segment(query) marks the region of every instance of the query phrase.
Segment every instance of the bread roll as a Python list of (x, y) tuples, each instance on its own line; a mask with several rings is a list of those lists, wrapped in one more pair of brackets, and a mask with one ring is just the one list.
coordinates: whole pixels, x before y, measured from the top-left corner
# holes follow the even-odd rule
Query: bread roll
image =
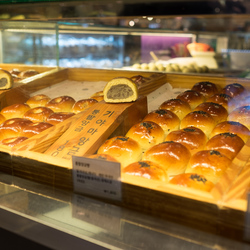
[(51, 109), (55, 112), (71, 112), (72, 110), (72, 108), (75, 103), (75, 99), (69, 96), (59, 96), (61, 97), (57, 97), (50, 100), (45, 106)]
[(186, 102), (179, 99), (170, 99), (164, 102), (160, 105), (159, 109), (164, 109), (169, 110), (177, 115), (181, 121), (189, 112), (191, 112), (192, 111), (190, 105)]
[(1, 113), (0, 116), (0, 126), (6, 119)]
[(30, 109), (23, 115), (23, 119), (24, 118), (31, 120), (33, 122), (45, 122), (48, 118), (50, 115), (54, 113), (50, 108), (44, 107), (37, 107), (35, 108)]
[(42, 107), (46, 106), (46, 104), (52, 99), (46, 95), (42, 94), (38, 94), (40, 95), (36, 95), (29, 98), (26, 102), (30, 107), (31, 108)]
[(196, 91), (192, 90), (188, 90), (183, 92), (178, 95), (177, 94), (177, 99), (179, 99), (188, 103), (189, 103), (190, 106), (192, 110), (198, 106), (200, 104), (204, 102), (205, 102), (205, 97), (200, 93)]
[(110, 103), (119, 103), (130, 102), (134, 101), (138, 99), (138, 88), (136, 84), (129, 78), (123, 77), (117, 77), (119, 78), (115, 78), (108, 82), (104, 88), (103, 92), (104, 96), (104, 101)]
[(205, 149), (208, 150), (216, 150), (225, 155), (230, 159), (234, 159), (244, 145), (245, 144), (244, 142), (238, 135), (230, 133), (226, 132), (228, 133), (224, 133), (218, 134), (209, 139), (206, 145)]
[(141, 160), (142, 154), (142, 150), (138, 142), (131, 138), (127, 137), (120, 136), (116, 136), (109, 139), (104, 142), (100, 147), (97, 152), (99, 154), (106, 154), (111, 156), (121, 163), (121, 167), (124, 167), (134, 162), (139, 161)]
[(0, 144), (11, 147), (13, 147), (24, 141), (28, 139), (28, 137), (20, 137), (22, 136), (18, 137), (7, 138), (0, 141)]
[(151, 112), (147, 115), (145, 117), (143, 121), (150, 121), (154, 122), (160, 126), (163, 130), (165, 135), (165, 138), (171, 131), (179, 129), (180, 124), (180, 120), (176, 114), (169, 110), (159, 109)]
[(99, 102), (103, 100), (104, 100), (104, 96), (103, 91), (99, 91), (97, 92), (92, 95), (91, 95), (90, 99), (94, 99), (98, 101)]
[(207, 138), (205, 134), (201, 129), (194, 127), (188, 127), (182, 129), (173, 131), (168, 134), (165, 140), (168, 141), (174, 141), (182, 144), (189, 149), (190, 153), (193, 154), (201, 150), (203, 150), (207, 142)]
[(210, 114), (214, 119), (216, 123), (222, 122), (227, 120), (228, 114), (227, 110), (221, 105), (216, 103), (210, 102), (205, 102), (197, 106), (194, 110), (195, 111), (203, 111)]
[(115, 158), (110, 155), (106, 154), (94, 154), (86, 157), (93, 159), (108, 161), (117, 162), (118, 162)]
[(212, 131), (210, 135), (210, 138), (218, 134), (225, 133), (231, 133), (236, 134), (246, 143), (248, 139), (250, 134), (250, 130), (245, 126), (242, 124), (238, 122), (230, 121), (225, 121), (216, 125)]
[(1, 110), (1, 114), (5, 117), (6, 120), (14, 118), (22, 118), (25, 113), (30, 109), (29, 105), (25, 104), (14, 104), (9, 106), (8, 106), (4, 108)]
[(214, 127), (215, 127), (216, 123), (212, 116), (206, 112), (202, 111), (193, 111), (186, 115), (181, 121), (180, 125), (180, 129), (182, 129), (188, 127), (196, 127), (202, 130), (206, 135), (209, 139), (209, 136)]
[(83, 99), (78, 101), (73, 105), (72, 110), (72, 112), (76, 114), (77, 114), (84, 111), (95, 104), (95, 103), (99, 102), (95, 99)]
[(232, 98), (228, 95), (220, 93), (221, 94), (216, 94), (212, 96), (207, 99), (207, 102), (211, 102), (220, 104), (221, 105), (229, 112), (231, 112), (232, 109), (234, 109), (234, 102)]
[(21, 72), (18, 68), (14, 68), (9, 71), (10, 73), (10, 74), (18, 76), (18, 74), (19, 76)]
[(31, 137), (35, 135), (39, 134), (43, 131), (53, 126), (52, 124), (45, 122), (38, 122), (30, 124), (26, 126), (25, 126), (21, 133), (22, 136), (30, 138)]
[(148, 179), (166, 182), (168, 181), (168, 176), (166, 172), (162, 167), (155, 163), (150, 161), (139, 161), (130, 164), (124, 168), (122, 170), (122, 174), (126, 174), (136, 176), (142, 177)]
[(233, 121), (238, 122), (242, 124), (248, 128), (249, 130), (250, 128), (250, 106), (242, 106), (233, 110), (228, 116), (227, 120), (229, 121)]
[(203, 175), (199, 175), (195, 173), (184, 173), (175, 176), (168, 182), (171, 184), (172, 184), (195, 189), (209, 192), (214, 187), (214, 183), (213, 183), (205, 178)]
[(231, 163), (231, 160), (226, 156), (215, 150), (202, 150), (191, 156), (191, 157), (188, 164), (186, 169), (186, 173), (196, 173), (196, 174), (205, 176), (206, 179), (214, 183), (217, 183), (218, 181), (225, 172), (227, 168)]
[(39, 74), (39, 72), (35, 70), (31, 69), (23, 71), (19, 74), (20, 77), (25, 78), (34, 76), (38, 74)]
[(139, 123), (138, 123), (131, 127), (127, 133), (126, 136), (135, 140), (139, 143), (141, 147), (143, 152), (144, 152), (149, 148), (152, 146), (164, 141), (165, 135), (163, 129), (157, 124), (151, 121), (144, 121)]
[(238, 96), (243, 96), (246, 92), (246, 91), (245, 87), (238, 83), (231, 83), (233, 84), (229, 84), (224, 87), (221, 91), (221, 93), (228, 95), (233, 98), (240, 97)]
[(51, 124), (54, 125), (55, 125), (62, 122), (71, 117), (75, 115), (73, 112), (55, 112), (50, 115), (49, 116), (46, 121), (46, 122)]
[(208, 81), (203, 81), (205, 82), (199, 82), (193, 85), (192, 90), (196, 91), (202, 94), (205, 98), (206, 99), (211, 96), (217, 93), (219, 93), (219, 91), (217, 85), (213, 83)]
[(171, 176), (176, 175), (182, 173), (184, 173), (188, 162), (190, 158), (191, 154), (187, 148), (183, 145), (181, 143), (170, 141), (166, 141), (164, 142), (156, 145), (150, 148), (144, 153), (143, 157), (143, 161), (151, 161), (161, 166), (166, 170), (168, 175)]
[(0, 140), (13, 137), (19, 137), (25, 127), (33, 123), (33, 122), (27, 119), (21, 118), (11, 118), (13, 119), (9, 119), (2, 123), (0, 127)]

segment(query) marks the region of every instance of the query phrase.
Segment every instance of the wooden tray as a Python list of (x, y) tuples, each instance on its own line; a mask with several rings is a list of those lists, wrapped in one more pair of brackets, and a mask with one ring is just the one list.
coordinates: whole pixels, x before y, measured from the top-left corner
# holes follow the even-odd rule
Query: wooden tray
[[(244, 219), (246, 208), (245, 204), (241, 203), (234, 203), (239, 197), (230, 194), (231, 190), (237, 189), (237, 180), (248, 168), (249, 153), (250, 141), (248, 141), (236, 158), (235, 158), (225, 174), (211, 192), (205, 192), (184, 188), (169, 184), (164, 184), (158, 181), (146, 180), (137, 177), (125, 176), (122, 177), (122, 202), (114, 202), (116, 204), (167, 219), (213, 233), (219, 234), (242, 240), (244, 235), (245, 223)], [(43, 154), (52, 143), (66, 133), (71, 124), (83, 117), (75, 117), (64, 122), (57, 127), (58, 133), (48, 133), (52, 136), (40, 138), (47, 135), (39, 135), (38, 138), (32, 137), (30, 145), (24, 144), (16, 150), (10, 152), (7, 147), (0, 147), (0, 156), (2, 160), (0, 168), (3, 172), (53, 186), (73, 190), (71, 162), (62, 158), (56, 158), (50, 155)], [(63, 69), (43, 78), (34, 80), (28, 84), (15, 88), (15, 92), (20, 94), (23, 99), (27, 98), (38, 90), (42, 90), (50, 85), (56, 84), (66, 79), (77, 81), (107, 81), (115, 77), (122, 76), (130, 77), (135, 75), (135, 72), (115, 71), (110, 70), (70, 69)], [(180, 74), (168, 74), (159, 76), (155, 82), (145, 87), (142, 91), (145, 95), (151, 92), (166, 82), (170, 83), (174, 88), (180, 88), (189, 89), (196, 83), (202, 81), (210, 81), (222, 87), (228, 84), (237, 82), (249, 89), (249, 81), (245, 79), (236, 79), (234, 78), (226, 79), (222, 77), (191, 76)], [(142, 98), (137, 105), (137, 109), (145, 104), (145, 99)], [(124, 120), (128, 116), (124, 115), (121, 122), (121, 127), (125, 126)], [(248, 187), (248, 179), (243, 188)], [(105, 139), (112, 134), (105, 134)], [(116, 126), (111, 132), (115, 131), (119, 126)], [(123, 133), (122, 130), (118, 129), (118, 133)], [(91, 108), (88, 112), (92, 112)]]

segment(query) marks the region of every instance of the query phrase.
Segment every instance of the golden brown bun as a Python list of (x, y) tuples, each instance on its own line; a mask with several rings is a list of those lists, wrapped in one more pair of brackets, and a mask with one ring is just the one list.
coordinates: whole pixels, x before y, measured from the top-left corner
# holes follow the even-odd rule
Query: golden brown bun
[(192, 110), (198, 106), (200, 104), (204, 102), (205, 102), (205, 97), (200, 93), (196, 91), (192, 90), (188, 90), (179, 94), (176, 98), (186, 102), (189, 103), (190, 106)]
[(143, 121), (150, 121), (154, 122), (160, 126), (164, 130), (165, 136), (166, 137), (169, 132), (179, 129), (180, 124), (180, 120), (176, 114), (169, 110), (159, 109), (151, 112), (147, 115), (145, 117)]
[(231, 160), (227, 157), (219, 152), (220, 151), (212, 150), (202, 150), (191, 156), (186, 171), (186, 173), (196, 173), (196, 174), (205, 176), (206, 179), (214, 183), (216, 183), (225, 172), (227, 168), (231, 163)]
[(211, 102), (220, 104), (221, 105), (229, 112), (231, 112), (232, 109), (234, 109), (234, 102), (232, 98), (228, 95), (220, 93), (221, 94), (216, 94), (212, 96), (207, 99), (207, 102)]
[(73, 112), (56, 112), (52, 113), (47, 119), (46, 122), (51, 124), (54, 125), (55, 125), (62, 122), (71, 117), (75, 115)]
[(244, 125), (249, 129), (250, 129), (250, 106), (243, 106), (235, 109), (229, 114), (227, 120), (229, 121), (233, 121), (238, 122)]
[(210, 102), (205, 102), (197, 106), (194, 110), (195, 111), (203, 111), (209, 113), (214, 119), (216, 123), (222, 122), (227, 120), (228, 114), (227, 110), (221, 105), (216, 103)]
[(187, 148), (183, 145), (181, 143), (170, 141), (166, 141), (164, 142), (156, 145), (150, 148), (144, 153), (143, 158), (144, 161), (151, 161), (163, 167), (167, 172), (169, 176), (176, 175), (182, 173), (184, 173), (188, 162), (190, 158), (191, 154)]
[(73, 105), (72, 110), (72, 112), (76, 114), (84, 111), (95, 104), (95, 103), (99, 102), (95, 99), (83, 99), (78, 101)]
[(50, 115), (54, 113), (50, 108), (44, 107), (37, 107), (29, 110), (23, 115), (23, 119), (24, 118), (28, 119), (34, 122), (45, 122), (48, 118)]
[(28, 125), (22, 130), (21, 135), (25, 137), (28, 137), (29, 138), (40, 133), (45, 130), (53, 126), (52, 124), (45, 122), (38, 122), (36, 123), (30, 124)]
[(212, 131), (210, 135), (210, 138), (218, 134), (225, 133), (231, 133), (236, 134), (246, 143), (248, 139), (250, 134), (250, 130), (245, 126), (242, 124), (238, 122), (230, 121), (225, 121), (216, 125)]
[(139, 161), (130, 164), (124, 168), (122, 170), (122, 174), (126, 174), (136, 176), (142, 177), (148, 179), (161, 181), (166, 182), (168, 181), (168, 176), (165, 170), (159, 165), (153, 162), (149, 161)]
[(20, 75), (21, 71), (17, 68), (14, 68), (9, 71), (12, 75), (16, 75), (16, 76)]
[(6, 119), (1, 113), (0, 116), (0, 126)]
[(39, 74), (39, 72), (35, 70), (29, 69), (31, 70), (22, 71), (19, 75), (20, 77), (25, 78), (33, 76)]
[(20, 136), (21, 137), (17, 137), (7, 138), (0, 141), (0, 144), (5, 145), (11, 147), (13, 147), (22, 142), (28, 139), (28, 137), (24, 137)]
[(30, 107), (31, 108), (39, 107), (43, 107), (52, 99), (46, 95), (42, 94), (40, 94), (29, 98), (26, 102)]
[(25, 113), (30, 109), (30, 106), (26, 104), (14, 104), (9, 106), (8, 106), (4, 108), (1, 110), (1, 114), (6, 118), (6, 120), (14, 118), (22, 118)]
[(230, 133), (220, 133), (222, 134), (218, 134), (208, 140), (208, 141), (205, 148), (207, 150), (216, 150), (225, 155), (230, 159), (232, 160), (239, 152), (244, 145), (244, 142), (238, 135)]
[(75, 103), (75, 101), (72, 97), (68, 96), (62, 96), (54, 98), (48, 102), (45, 106), (51, 109), (55, 112), (71, 112), (72, 108)]
[(169, 110), (177, 115), (181, 121), (190, 111), (191, 113), (191, 108), (189, 104), (186, 102), (179, 99), (170, 99), (164, 102), (160, 105), (159, 109), (164, 109)]
[(245, 87), (238, 83), (231, 83), (233, 84), (229, 84), (224, 87), (221, 91), (221, 93), (228, 95), (233, 98), (235, 98), (243, 95), (247, 92), (246, 91)]
[(182, 120), (180, 124), (180, 129), (182, 129), (188, 127), (196, 127), (202, 130), (206, 135), (208, 138), (214, 127), (215, 127), (216, 123), (212, 116), (206, 112), (202, 111), (193, 111), (185, 116)]
[(16, 76), (18, 75), (13, 74), (11, 75), (14, 82), (18, 82), (22, 80), (23, 78)]
[(152, 146), (164, 141), (165, 135), (163, 130), (159, 125), (154, 122), (150, 121), (145, 121), (138, 123), (131, 127), (127, 133), (126, 136), (135, 140), (139, 143), (141, 147), (143, 152), (144, 152), (149, 148)]
[(192, 188), (199, 190), (205, 191), (209, 192), (214, 187), (214, 183), (211, 183), (213, 182), (207, 180), (203, 175), (199, 175), (195, 173), (185, 173), (174, 176), (169, 182), (169, 183), (185, 187)]
[(120, 136), (116, 136), (105, 141), (100, 147), (97, 152), (99, 154), (107, 154), (113, 157), (119, 162), (121, 163), (121, 167), (124, 167), (134, 162), (141, 160), (142, 154), (142, 150), (138, 142), (131, 138), (127, 137)]
[(207, 81), (203, 81), (205, 82), (199, 82), (194, 85), (193, 84), (192, 90), (196, 91), (202, 94), (205, 98), (206, 99), (211, 96), (217, 93), (219, 93), (218, 87), (214, 83)]
[(94, 159), (107, 161), (118, 162), (115, 158), (110, 155), (106, 154), (96, 154), (88, 156), (88, 158)]
[(33, 122), (27, 119), (21, 118), (13, 118), (7, 120), (0, 125), (0, 140), (13, 137), (19, 137), (25, 127), (31, 124), (33, 124)]
[(194, 127), (188, 127), (182, 129), (173, 131), (168, 134), (165, 140), (168, 141), (173, 141), (178, 142), (182, 144), (188, 148), (191, 154), (193, 154), (197, 152), (198, 151), (203, 150), (207, 142), (207, 138), (205, 134), (201, 129)]

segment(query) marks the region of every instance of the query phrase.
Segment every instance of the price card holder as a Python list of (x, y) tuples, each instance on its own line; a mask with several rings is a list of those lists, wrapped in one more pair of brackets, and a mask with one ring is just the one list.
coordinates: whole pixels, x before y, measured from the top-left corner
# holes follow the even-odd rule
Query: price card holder
[(244, 234), (244, 238), (246, 241), (250, 241), (250, 192), (248, 192), (247, 197), (248, 202), (247, 205), (247, 209), (245, 217), (245, 225)]
[(122, 200), (122, 191), (121, 174), (121, 170), (120, 163), (96, 159), (92, 159), (84, 157), (72, 156), (73, 164), (73, 180), (74, 190), (76, 193), (87, 194), (92, 196), (110, 199), (120, 201)]

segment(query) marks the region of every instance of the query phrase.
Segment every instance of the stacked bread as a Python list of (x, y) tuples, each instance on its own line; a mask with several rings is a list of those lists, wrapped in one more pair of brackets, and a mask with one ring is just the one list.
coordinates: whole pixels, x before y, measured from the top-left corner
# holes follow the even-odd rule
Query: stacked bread
[(40, 73), (38, 71), (33, 69), (23, 70), (23, 71), (17, 68), (14, 68), (10, 70), (9, 71), (12, 76), (14, 82), (16, 82), (20, 81), (29, 77), (35, 76), (36, 75)]
[[(109, 155), (121, 163), (122, 173), (131, 175), (140, 176), (145, 178), (159, 180), (173, 184), (208, 191), (210, 191), (219, 180), (225, 172), (244, 145), (248, 139), (250, 134), (250, 105), (248, 106), (246, 101), (250, 98), (247, 93), (246, 89), (241, 85), (237, 83), (227, 85), (222, 89), (214, 83), (208, 81), (195, 83), (192, 88), (181, 93), (174, 99), (167, 100), (159, 105), (158, 109), (151, 112), (139, 123), (130, 128), (125, 136), (108, 139), (99, 149), (97, 153)], [(117, 140), (123, 141), (122, 146)]]
[(82, 99), (77, 101), (73, 98), (69, 96), (60, 96), (55, 98), (51, 98), (48, 96), (43, 94), (39, 94), (31, 97), (24, 103), (20, 103), (11, 105), (4, 108), (0, 111), (0, 144), (6, 145), (12, 147), (33, 136), (38, 134), (47, 129), (57, 124), (62, 122), (72, 116), (79, 113), (84, 111), (99, 101), (92, 98), (86, 99)]

